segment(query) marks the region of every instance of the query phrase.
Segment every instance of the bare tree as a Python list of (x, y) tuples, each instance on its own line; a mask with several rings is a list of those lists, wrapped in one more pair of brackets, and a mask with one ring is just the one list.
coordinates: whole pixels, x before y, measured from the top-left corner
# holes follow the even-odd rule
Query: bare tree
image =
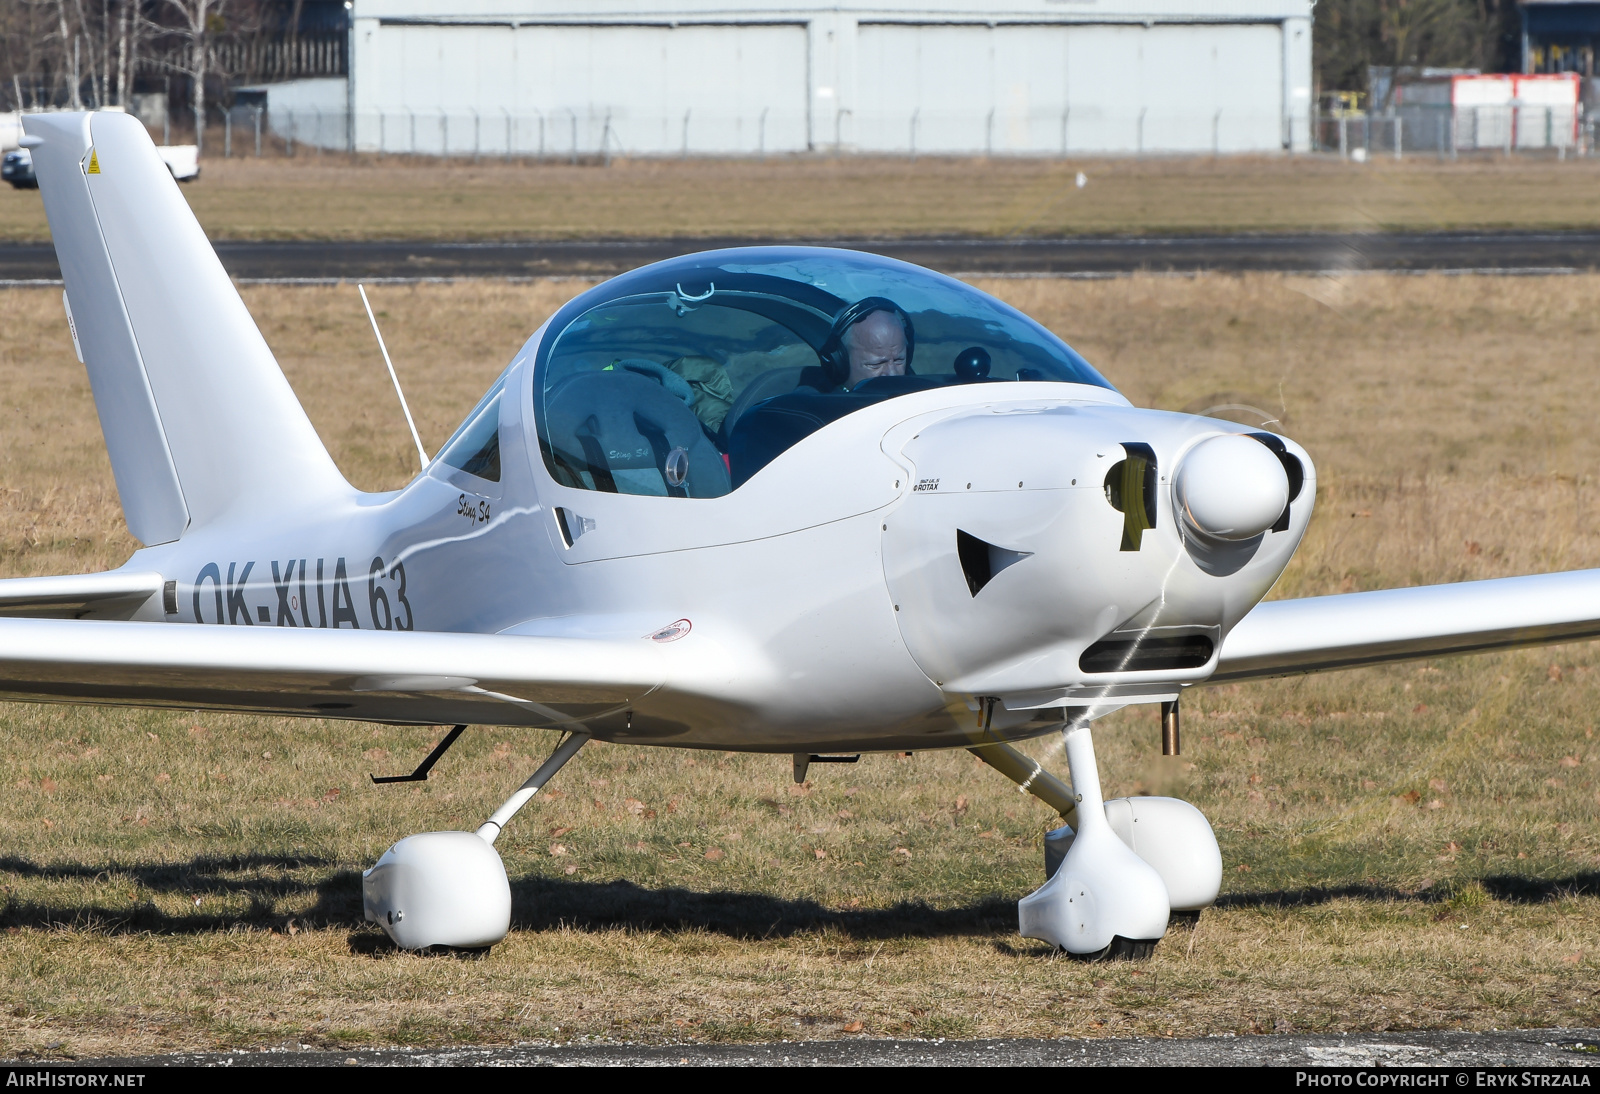
[(77, 73), (72, 53), (72, 45), (74, 38), (69, 31), (67, 0), (58, 0), (57, 6), (59, 25), (59, 37), (62, 50), (61, 70), (63, 79), (71, 84), (70, 91), (70, 99), (73, 109), (81, 109), (81, 103), (76, 79)]
[(112, 44), (119, 26), (128, 26), (137, 16), (139, 0), (0, 0), (0, 98), (14, 98), (16, 108), (69, 104), (82, 107), (86, 99), (96, 107), (109, 104), (113, 97), (113, 72), (118, 92), (133, 76), (120, 52), (113, 62)]
[[(1318, 82), (1324, 88), (1354, 90), (1367, 85), (1369, 66), (1401, 68), (1428, 66), (1469, 66), (1492, 70), (1507, 66), (1514, 60), (1506, 54), (1507, 29), (1514, 29), (1518, 9), (1514, 0), (1319, 0), (1314, 9), (1315, 26), (1313, 46)], [(1388, 103), (1372, 103), (1373, 109), (1383, 109)]]
[(195, 138), (197, 146), (203, 151), (206, 120), (206, 83), (214, 68), (213, 46), (216, 37), (227, 30), (225, 14), (231, 0), (161, 0), (162, 10), (173, 18), (175, 24), (166, 28), (180, 40), (180, 47), (172, 52), (167, 62), (170, 68), (188, 77), (191, 83), (191, 104), (195, 121)]
[[(130, 37), (129, 0), (125, 0), (118, 7), (117, 103), (127, 108), (131, 89), (130, 72)], [(137, 35), (138, 19), (134, 17), (132, 21), (134, 34)]]

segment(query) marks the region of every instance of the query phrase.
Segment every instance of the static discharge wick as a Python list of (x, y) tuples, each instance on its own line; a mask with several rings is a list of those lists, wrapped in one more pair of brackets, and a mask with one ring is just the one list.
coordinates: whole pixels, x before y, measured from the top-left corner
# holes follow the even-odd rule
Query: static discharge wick
[(397, 376), (363, 285), (358, 284), (358, 289), (379, 345), (381, 352), (401, 405), (420, 458), (422, 469), (426, 468), (429, 458), (423, 446)]

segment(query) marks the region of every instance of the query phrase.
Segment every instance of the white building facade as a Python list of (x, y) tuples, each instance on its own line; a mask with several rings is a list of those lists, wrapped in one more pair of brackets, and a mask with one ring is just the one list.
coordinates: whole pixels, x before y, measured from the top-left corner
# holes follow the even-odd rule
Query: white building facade
[(922, 0), (916, 3), (809, 4), (772, 0), (593, 0), (353, 0), (347, 111), (355, 150), (448, 155), (759, 155), (801, 152), (1030, 155), (1266, 152), (1309, 149), (1311, 126), (1311, 3), (1307, 0)]

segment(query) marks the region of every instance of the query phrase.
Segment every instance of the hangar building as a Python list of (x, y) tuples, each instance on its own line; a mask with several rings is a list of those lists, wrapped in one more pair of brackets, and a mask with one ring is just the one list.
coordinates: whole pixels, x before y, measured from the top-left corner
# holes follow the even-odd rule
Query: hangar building
[(1004, 154), (1250, 152), (1308, 148), (1311, 128), (1311, 0), (916, 0), (828, 3), (792, 0), (353, 0), (346, 112), (357, 150), (451, 154), (714, 155), (825, 151), (901, 154)]

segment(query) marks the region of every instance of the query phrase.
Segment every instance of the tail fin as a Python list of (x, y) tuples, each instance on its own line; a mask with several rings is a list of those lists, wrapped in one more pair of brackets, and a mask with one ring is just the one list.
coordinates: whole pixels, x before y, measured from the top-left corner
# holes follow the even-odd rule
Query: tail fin
[(23, 121), (65, 283), (67, 308), (76, 346), (88, 372), (128, 527), (146, 545), (166, 542), (221, 518), (303, 506), (351, 490), (330, 457), (141, 123), (125, 113), (26, 114)]

